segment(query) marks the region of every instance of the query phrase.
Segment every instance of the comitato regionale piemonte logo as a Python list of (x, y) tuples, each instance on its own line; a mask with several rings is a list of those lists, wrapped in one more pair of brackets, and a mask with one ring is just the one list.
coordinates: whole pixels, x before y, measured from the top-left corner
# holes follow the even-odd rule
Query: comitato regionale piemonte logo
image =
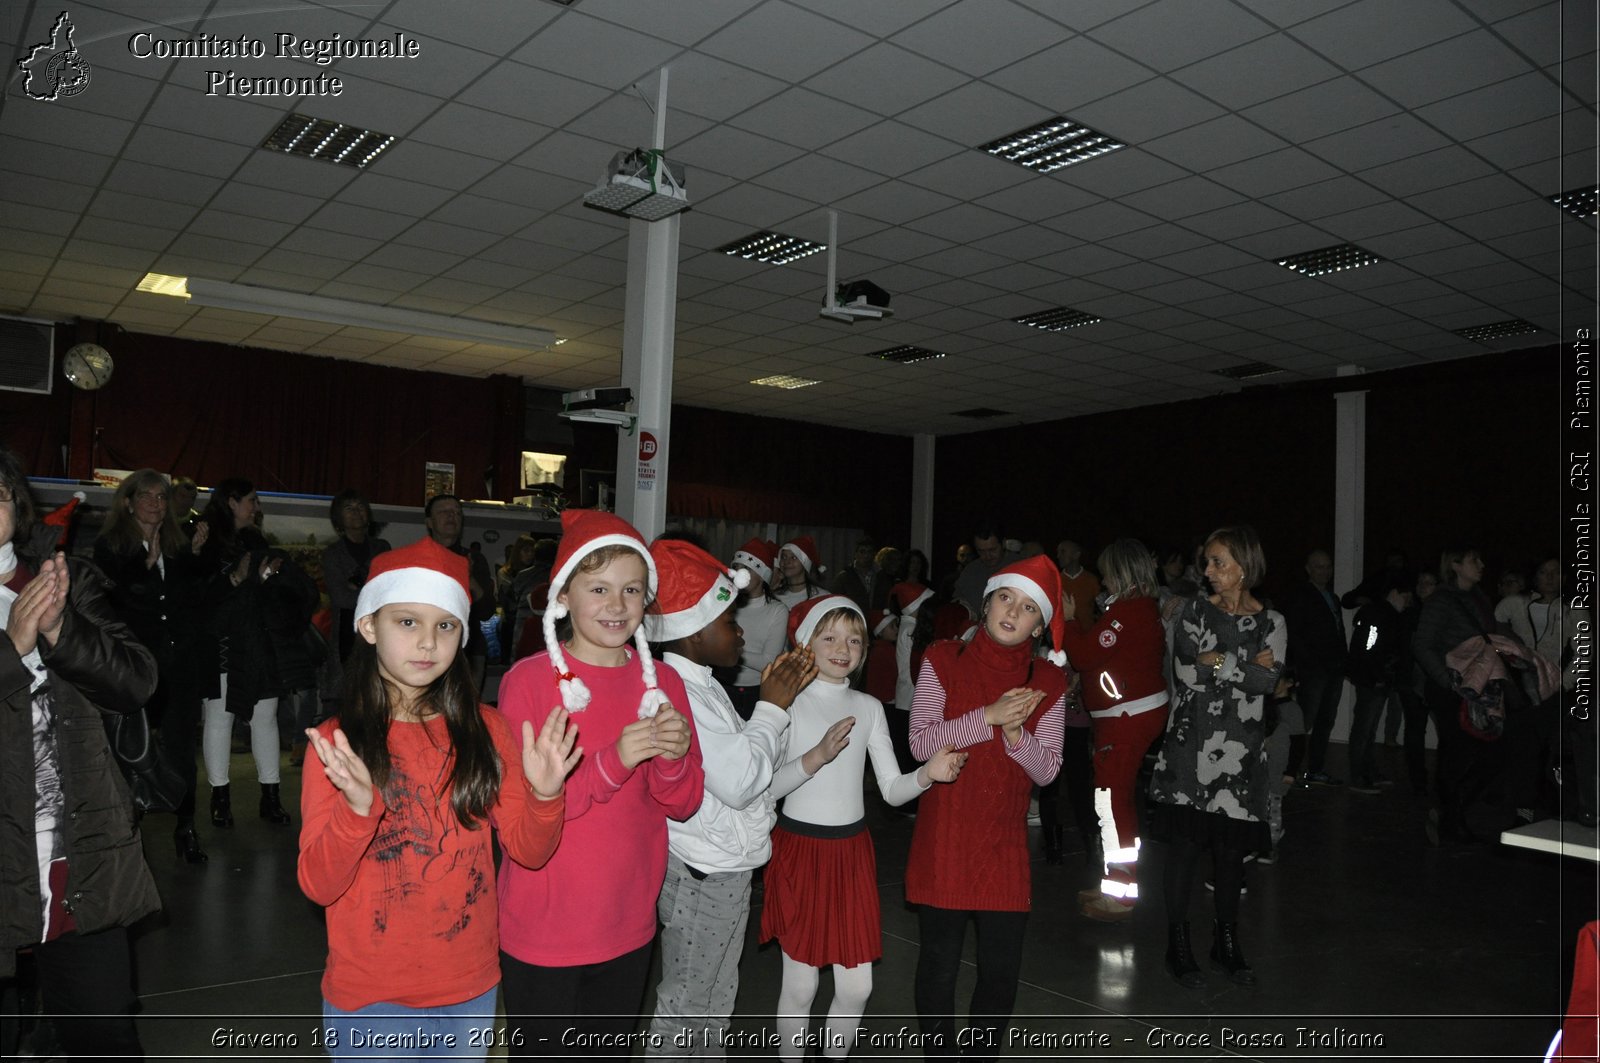
[(23, 91), (32, 99), (52, 101), (77, 95), (87, 88), (91, 78), (91, 67), (76, 48), (73, 38), (75, 28), (67, 12), (62, 11), (54, 22), (49, 39), (31, 47), (26, 57), (17, 63), (23, 74)]

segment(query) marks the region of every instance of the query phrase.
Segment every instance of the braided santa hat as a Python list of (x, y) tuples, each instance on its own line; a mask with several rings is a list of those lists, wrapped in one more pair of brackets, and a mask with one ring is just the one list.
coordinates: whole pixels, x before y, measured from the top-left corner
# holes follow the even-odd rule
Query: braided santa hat
[(1059, 571), (1051, 561), (1040, 555), (1020, 560), (1004, 567), (989, 578), (984, 589), (984, 598), (1003, 586), (1023, 592), (1031, 598), (1040, 610), (1042, 622), (1049, 628), (1049, 643), (1048, 660), (1058, 666), (1065, 666), (1068, 658), (1062, 648), (1065, 625), (1056, 607), (1061, 600), (1062, 590)]
[[(556, 623), (569, 614), (568, 607), (558, 599), (585, 557), (607, 546), (620, 546), (638, 552), (647, 567), (647, 589), (653, 597), (658, 585), (655, 563), (643, 538), (630, 524), (612, 514), (596, 510), (568, 509), (562, 513), (562, 534), (549, 585), (548, 601), (542, 624), (549, 658), (557, 676), (563, 704), (569, 711), (579, 712), (588, 706), (593, 695), (580, 678), (570, 670), (556, 632)], [(642, 623), (633, 635), (646, 688), (638, 712), (640, 718), (652, 717), (667, 700), (658, 687), (654, 661), (650, 654), (645, 630)]]
[(687, 541), (659, 539), (649, 547), (659, 574), (661, 591), (645, 615), (643, 626), (651, 642), (664, 643), (687, 637), (703, 629), (734, 604), (739, 591), (750, 584), (750, 573), (743, 570), (730, 570), (701, 548)]

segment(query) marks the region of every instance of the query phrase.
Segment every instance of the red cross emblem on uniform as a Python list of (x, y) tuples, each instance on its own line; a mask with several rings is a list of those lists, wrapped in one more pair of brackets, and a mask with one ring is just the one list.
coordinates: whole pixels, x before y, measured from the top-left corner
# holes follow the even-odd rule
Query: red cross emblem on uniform
[(1102, 630), (1098, 637), (1099, 646), (1108, 649), (1115, 645), (1117, 638), (1116, 632), (1108, 628), (1109, 629)]

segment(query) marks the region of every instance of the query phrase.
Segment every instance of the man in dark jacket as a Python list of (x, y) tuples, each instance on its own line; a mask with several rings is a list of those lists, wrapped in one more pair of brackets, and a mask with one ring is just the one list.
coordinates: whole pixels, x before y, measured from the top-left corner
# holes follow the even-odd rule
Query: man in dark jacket
[(17, 949), (32, 946), (45, 1011), (73, 1016), (55, 1030), (70, 1057), (141, 1056), (132, 1016), (135, 1005), (127, 927), (159, 909), (160, 901), (143, 856), (129, 792), (110, 751), (101, 713), (136, 713), (155, 690), (157, 674), (154, 658), (117, 618), (102, 590), (103, 576), (90, 563), (53, 558), (36, 564), (11, 544), (25, 543), (34, 512), (25, 479), (13, 455), (0, 450), (0, 706), (0, 979), (14, 975)]
[(1361, 607), (1354, 618), (1346, 673), (1356, 691), (1353, 720), (1349, 740), (1352, 791), (1364, 794), (1378, 794), (1380, 785), (1388, 782), (1376, 770), (1375, 741), (1377, 728), (1385, 707), (1407, 677), (1401, 673), (1401, 665), (1409, 660), (1409, 626), (1402, 617), (1411, 604), (1412, 594), (1406, 574), (1399, 572), (1388, 575), (1377, 589), (1382, 596)]
[(1329, 775), (1325, 769), (1326, 751), (1343, 693), (1346, 646), (1341, 605), (1329, 588), (1333, 572), (1332, 556), (1320, 549), (1309, 553), (1304, 567), (1309, 580), (1289, 592), (1283, 599), (1281, 610), (1288, 627), (1288, 657), (1299, 678), (1299, 699), (1305, 715), (1308, 736), (1306, 782), (1337, 785), (1342, 781)]

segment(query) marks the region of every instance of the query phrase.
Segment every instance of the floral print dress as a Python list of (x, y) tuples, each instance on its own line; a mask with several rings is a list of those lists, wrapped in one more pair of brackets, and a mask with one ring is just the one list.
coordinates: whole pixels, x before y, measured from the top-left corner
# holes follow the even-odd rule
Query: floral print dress
[[(1270, 790), (1265, 752), (1265, 699), (1274, 689), (1285, 663), (1287, 629), (1282, 615), (1268, 608), (1252, 615), (1231, 615), (1201, 595), (1188, 602), (1177, 619), (1172, 651), (1174, 698), (1165, 737), (1151, 780), (1151, 796), (1161, 804), (1249, 823), (1265, 823)], [(1225, 654), (1220, 670), (1196, 665), (1197, 656), (1214, 651)], [(1253, 663), (1255, 656), (1270, 647), (1275, 662), (1270, 669)]]

